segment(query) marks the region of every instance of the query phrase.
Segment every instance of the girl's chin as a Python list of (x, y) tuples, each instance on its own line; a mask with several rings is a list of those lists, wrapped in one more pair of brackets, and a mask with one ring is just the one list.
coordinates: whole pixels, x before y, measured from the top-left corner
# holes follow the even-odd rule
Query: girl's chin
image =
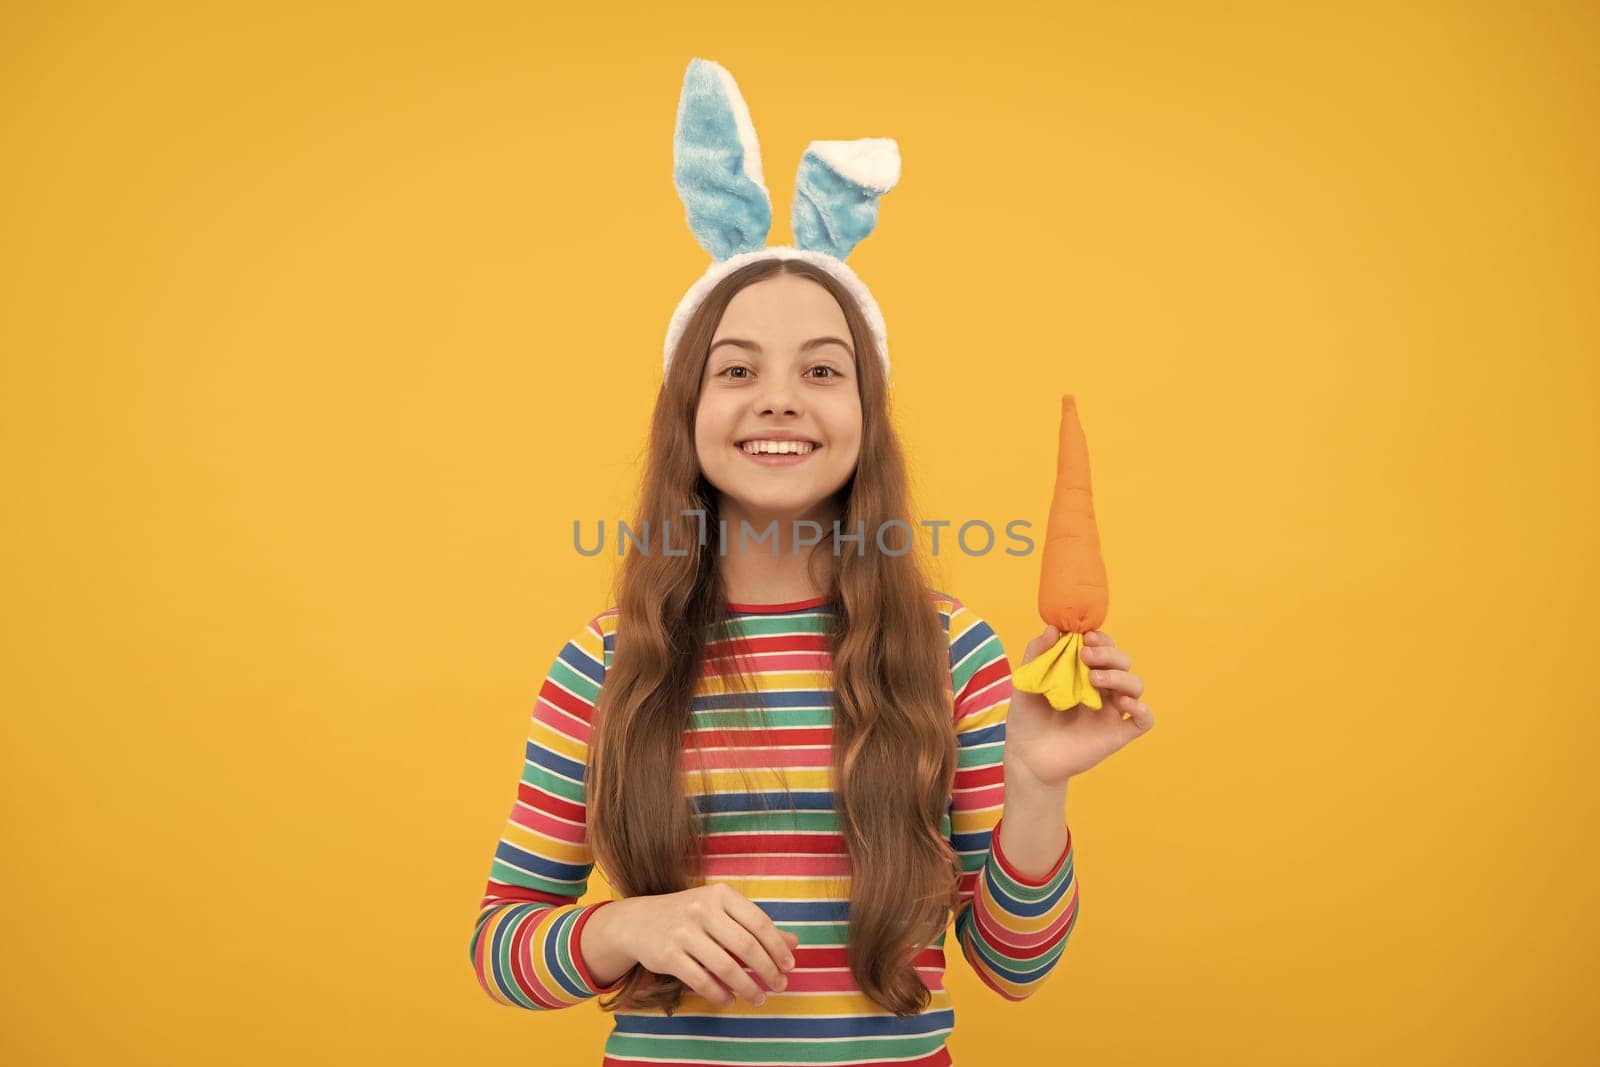
[(748, 513), (758, 513), (770, 515), (791, 514), (798, 517), (816, 508), (822, 501), (822, 496), (813, 494), (769, 494), (758, 491), (742, 492), (736, 490), (731, 496), (737, 508)]
[(725, 511), (730, 508), (736, 513), (761, 516), (762, 523), (781, 516), (802, 517), (815, 511), (824, 503), (829, 494), (801, 490), (789, 492), (771, 492), (771, 486), (734, 485), (731, 492), (724, 489)]

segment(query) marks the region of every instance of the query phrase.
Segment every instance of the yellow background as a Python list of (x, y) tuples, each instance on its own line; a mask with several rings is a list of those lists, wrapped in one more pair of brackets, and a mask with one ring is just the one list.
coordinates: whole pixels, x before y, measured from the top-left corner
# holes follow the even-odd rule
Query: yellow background
[[(473, 981), (466, 944), (519, 771), (528, 712), (558, 645), (601, 606), (613, 561), (575, 555), (570, 522), (627, 514), (671, 308), (705, 265), (670, 180), (671, 132), (684, 65), (696, 54), (727, 64), (750, 103), (776, 208), (772, 242), (786, 242), (794, 172), (808, 140), (892, 135), (901, 143), (904, 177), (852, 259), (889, 321), (897, 411), (926, 517), (1044, 520), (1061, 392), (1080, 397), (1113, 596), (1107, 628), (1146, 680), (1157, 729), (1071, 785), (1082, 919), (1056, 972), (1031, 1001), (1002, 1003), (953, 955), (956, 1064), (1578, 1064), (1597, 1056), (1595, 579), (1597, 270), (1596, 15), (1589, 5), (1368, 5), (1316, 12), (1277, 5), (695, 5), (546, 11), (540, 6), (9, 4), (0, 18), (0, 351), (4, 351), (6, 973), (6, 1063), (596, 1063), (610, 1019), (591, 1004), (542, 1016), (494, 1006)], [(1037, 559), (944, 552), (938, 578), (997, 627), (1014, 662), (1033, 633)]]

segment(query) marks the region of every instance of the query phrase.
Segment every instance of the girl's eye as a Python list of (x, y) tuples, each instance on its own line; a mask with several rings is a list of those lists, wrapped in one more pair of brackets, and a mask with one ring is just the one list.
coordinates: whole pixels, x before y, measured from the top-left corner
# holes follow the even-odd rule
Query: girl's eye
[[(745, 378), (749, 376), (750, 369), (742, 365), (732, 365), (719, 372), (719, 376), (727, 376), (735, 378)], [(838, 373), (834, 368), (824, 365), (818, 365), (807, 371), (808, 375), (818, 377), (837, 377)], [(821, 375), (814, 375), (816, 371), (825, 372)]]

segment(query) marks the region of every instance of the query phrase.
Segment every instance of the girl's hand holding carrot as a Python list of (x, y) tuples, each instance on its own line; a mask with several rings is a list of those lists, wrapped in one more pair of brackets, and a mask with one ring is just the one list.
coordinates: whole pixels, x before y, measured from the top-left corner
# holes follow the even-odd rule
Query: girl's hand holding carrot
[(1130, 672), (1131, 660), (1101, 629), (1109, 606), (1108, 583), (1095, 519), (1087, 442), (1073, 395), (1062, 396), (1056, 474), (1042, 560), (1037, 604), (1047, 629), (1027, 646), (1021, 666), (1015, 671), (1008, 717), (1005, 759), (1009, 784), (1013, 774), (1025, 775), (1028, 783), (1056, 789), (1154, 727), (1154, 716), (1140, 699), (1145, 683)]
[[(1100, 630), (1086, 632), (1081, 658), (1090, 670), (1090, 680), (1100, 695), (1098, 708), (1083, 702), (1065, 710), (1054, 709), (1043, 694), (1014, 689), (1008, 712), (1005, 748), (1008, 783), (1020, 772), (1043, 788), (1063, 787), (1069, 778), (1089, 769), (1154, 727), (1154, 714), (1140, 699), (1145, 687), (1142, 679), (1131, 672), (1131, 657)], [(1023, 663), (1029, 662), (1056, 644), (1062, 633), (1051, 624), (1025, 648)]]

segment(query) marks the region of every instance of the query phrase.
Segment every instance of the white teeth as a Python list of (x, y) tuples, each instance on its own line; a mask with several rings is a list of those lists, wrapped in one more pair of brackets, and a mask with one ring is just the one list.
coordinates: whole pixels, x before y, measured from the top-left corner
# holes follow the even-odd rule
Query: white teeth
[(780, 441), (766, 440), (746, 441), (741, 448), (748, 454), (791, 454), (804, 455), (812, 451), (814, 446), (809, 442), (788, 440)]

